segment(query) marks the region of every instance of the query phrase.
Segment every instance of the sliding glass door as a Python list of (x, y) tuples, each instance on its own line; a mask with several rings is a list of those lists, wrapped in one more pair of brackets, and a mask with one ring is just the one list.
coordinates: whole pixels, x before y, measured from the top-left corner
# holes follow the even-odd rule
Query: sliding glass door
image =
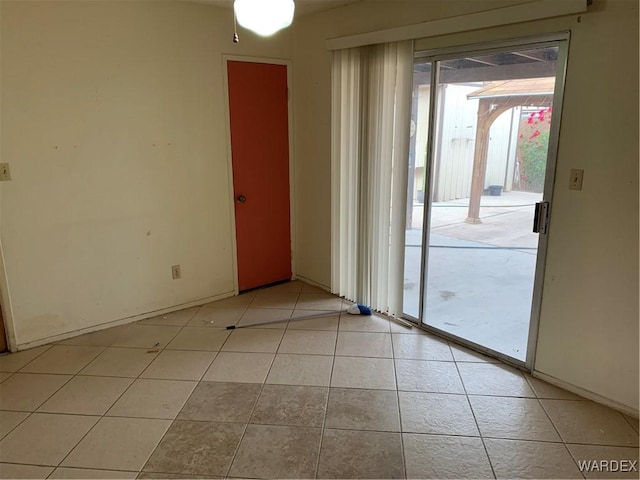
[(535, 339), (554, 170), (565, 57), (566, 39), (462, 52), (435, 54), (417, 58), (414, 67), (414, 80), (405, 255), (404, 297), (403, 310), (406, 317), (440, 333), (519, 364), (526, 364)]
[(421, 285), (423, 258), (424, 217), (426, 169), (430, 118), (432, 114), (430, 107), (431, 97), (431, 81), (433, 73), (431, 62), (415, 62), (414, 67), (412, 101), (412, 112), (410, 132), (408, 180), (408, 193), (405, 238), (404, 266), (403, 307), (404, 314), (410, 318), (419, 319), (422, 294)]

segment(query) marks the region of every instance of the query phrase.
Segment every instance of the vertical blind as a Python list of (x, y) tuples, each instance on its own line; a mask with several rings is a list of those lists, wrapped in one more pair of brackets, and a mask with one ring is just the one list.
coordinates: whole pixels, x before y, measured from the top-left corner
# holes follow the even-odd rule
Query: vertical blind
[(348, 299), (366, 304), (379, 311), (394, 314), (400, 313), (402, 297), (404, 228), (407, 192), (407, 176), (412, 67), (412, 42), (407, 41), (333, 51), (332, 88), (332, 291)]

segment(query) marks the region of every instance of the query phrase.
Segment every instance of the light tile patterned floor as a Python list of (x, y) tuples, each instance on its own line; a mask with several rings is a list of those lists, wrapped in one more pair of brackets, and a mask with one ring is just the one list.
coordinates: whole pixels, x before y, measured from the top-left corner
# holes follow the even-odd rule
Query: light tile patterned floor
[[(0, 478), (540, 478), (606, 478), (606, 472), (581, 473), (577, 462), (586, 460), (638, 461), (638, 421), (524, 374), (497, 361), (414, 329), (410, 331), (381, 317), (355, 317), (340, 313), (343, 301), (297, 281), (212, 303), (14, 354), (0, 357)], [(322, 313), (327, 317), (233, 330), (224, 327)], [(638, 472), (616, 473), (615, 478), (638, 478)]]

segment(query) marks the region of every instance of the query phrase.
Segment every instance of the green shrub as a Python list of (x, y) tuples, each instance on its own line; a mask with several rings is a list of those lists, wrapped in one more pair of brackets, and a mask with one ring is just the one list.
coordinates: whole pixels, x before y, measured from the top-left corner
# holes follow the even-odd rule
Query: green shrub
[(520, 167), (520, 174), (522, 183), (528, 187), (527, 190), (538, 192), (543, 192), (546, 169), (549, 139), (549, 131), (544, 131), (538, 135), (522, 142), (521, 146)]

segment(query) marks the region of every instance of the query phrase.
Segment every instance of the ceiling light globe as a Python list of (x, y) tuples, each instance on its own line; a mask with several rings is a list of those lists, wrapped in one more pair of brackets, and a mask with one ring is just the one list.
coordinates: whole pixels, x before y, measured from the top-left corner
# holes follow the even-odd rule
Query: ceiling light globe
[(234, 4), (234, 8), (238, 23), (244, 27), (262, 36), (269, 36), (290, 25), (293, 19), (295, 5), (293, 0), (235, 0)]

